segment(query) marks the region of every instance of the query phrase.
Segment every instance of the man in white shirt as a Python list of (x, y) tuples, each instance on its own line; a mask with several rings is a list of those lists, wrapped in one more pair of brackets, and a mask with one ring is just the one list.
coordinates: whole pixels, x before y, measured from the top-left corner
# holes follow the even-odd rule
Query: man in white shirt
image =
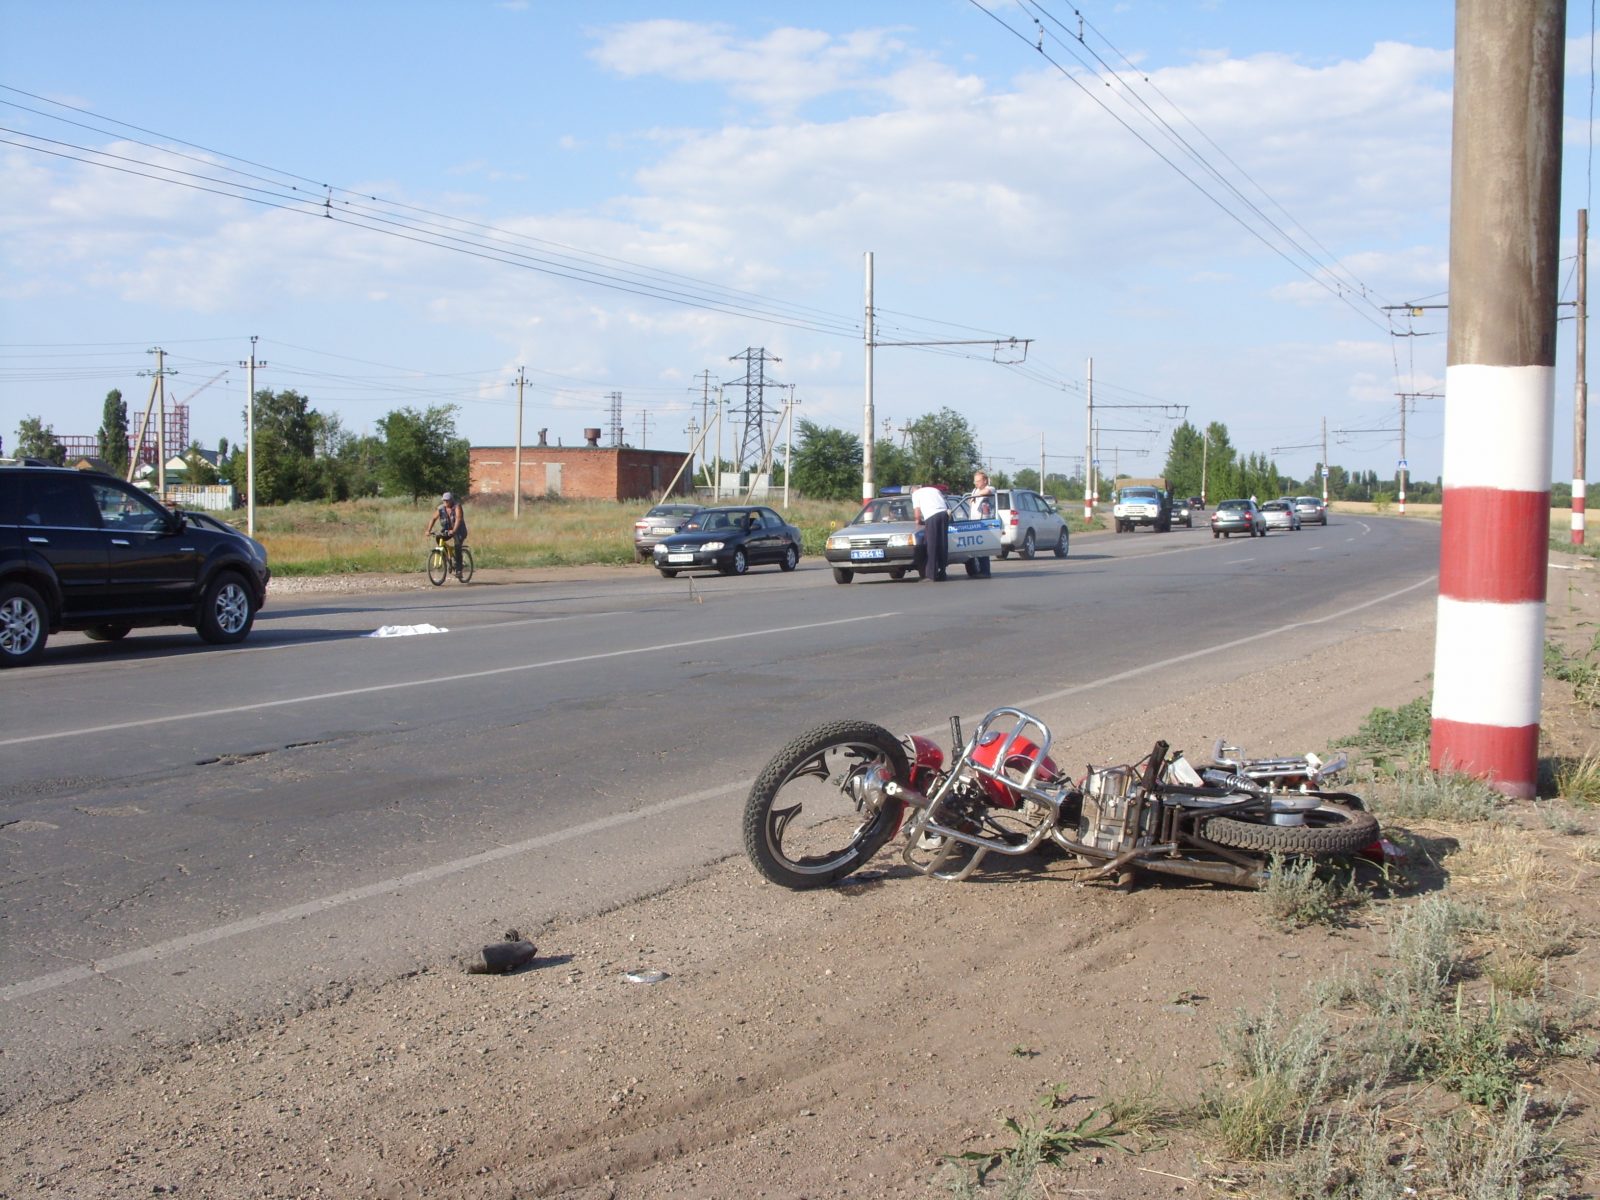
[(936, 487), (924, 485), (912, 492), (912, 503), (918, 524), (922, 527), (924, 536), (919, 572), (923, 580), (944, 581), (948, 562), (948, 510), (944, 494)]

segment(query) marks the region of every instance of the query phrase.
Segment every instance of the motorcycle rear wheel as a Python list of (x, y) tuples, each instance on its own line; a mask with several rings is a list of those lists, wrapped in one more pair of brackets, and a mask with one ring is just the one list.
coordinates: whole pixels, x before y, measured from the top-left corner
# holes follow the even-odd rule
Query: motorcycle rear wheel
[(1369, 845), (1379, 837), (1379, 824), (1370, 813), (1325, 802), (1316, 809), (1304, 814), (1305, 823), (1301, 825), (1281, 825), (1245, 821), (1227, 817), (1216, 817), (1206, 821), (1200, 831), (1203, 837), (1227, 847), (1252, 851), (1320, 857), (1354, 854)]
[(904, 785), (909, 779), (908, 759), (900, 740), (878, 724), (844, 719), (814, 728), (785, 746), (757, 777), (746, 803), (742, 830), (746, 851), (758, 871), (769, 881), (796, 891), (823, 887), (847, 876), (869, 861), (897, 830), (901, 806), (882, 794), (882, 784), (892, 779)]

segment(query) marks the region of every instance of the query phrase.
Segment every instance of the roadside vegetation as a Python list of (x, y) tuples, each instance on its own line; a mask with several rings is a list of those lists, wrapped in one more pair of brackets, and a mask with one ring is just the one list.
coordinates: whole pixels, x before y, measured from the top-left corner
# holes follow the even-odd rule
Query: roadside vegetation
[(1428, 706), (1422, 699), (1396, 709), (1373, 709), (1350, 742), (1359, 747), (1358, 786), (1405, 857), (1387, 869), (1273, 862), (1268, 884), (1258, 894), (1263, 919), (1286, 933), (1324, 928), (1352, 941), (1344, 966), (1226, 1021), (1218, 1033), (1218, 1059), (1198, 1082), (1157, 1080), (1133, 1090), (1063, 1105), (1060, 1087), (1043, 1095), (1033, 1116), (1004, 1118), (1001, 1149), (947, 1158), (948, 1190), (957, 1197), (1074, 1195), (1063, 1172), (1075, 1156), (1181, 1145), (1192, 1152), (1193, 1167), (1177, 1177), (1215, 1194), (1294, 1200), (1384, 1200), (1404, 1196), (1481, 1200), (1565, 1197), (1596, 1152), (1593, 1121), (1574, 1122), (1593, 1102), (1592, 1081), (1600, 1064), (1600, 997), (1576, 964), (1593, 927), (1577, 889), (1600, 861), (1594, 789), (1600, 790), (1600, 755), (1587, 755), (1560, 784), (1560, 794), (1531, 805), (1507, 801), (1475, 779), (1427, 770)]

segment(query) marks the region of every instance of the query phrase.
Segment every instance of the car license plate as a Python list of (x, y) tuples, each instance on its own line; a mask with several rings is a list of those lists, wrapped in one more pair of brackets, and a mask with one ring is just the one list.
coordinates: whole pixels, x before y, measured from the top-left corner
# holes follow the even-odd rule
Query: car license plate
[(878, 548), (871, 548), (867, 549), (855, 549), (850, 552), (852, 561), (873, 560), (881, 560), (885, 558), (885, 550)]
[(691, 553), (670, 553), (666, 556), (668, 563), (692, 563), (695, 556)]

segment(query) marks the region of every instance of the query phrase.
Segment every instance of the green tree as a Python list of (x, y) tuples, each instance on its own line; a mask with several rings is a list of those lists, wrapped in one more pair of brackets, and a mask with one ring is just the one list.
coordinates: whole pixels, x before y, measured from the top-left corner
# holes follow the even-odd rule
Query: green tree
[(1175, 494), (1186, 496), (1200, 494), (1203, 469), (1209, 467), (1209, 456), (1202, 433), (1187, 421), (1183, 421), (1173, 432), (1162, 474), (1167, 478)]
[(259, 503), (272, 504), (315, 497), (316, 489), (314, 480), (315, 434), (315, 415), (306, 397), (292, 390), (277, 392), (262, 390), (256, 393), (254, 426), (256, 493)]
[(874, 450), (875, 460), (875, 486), (880, 490), (888, 486), (910, 486), (913, 482), (913, 466), (909, 452), (893, 440), (883, 439), (875, 442)]
[(469, 474), (469, 447), (466, 439), (457, 438), (454, 417), (456, 405), (429, 406), (423, 413), (408, 407), (390, 412), (378, 422), (384, 442), (381, 477), (386, 491), (396, 495), (409, 495), (414, 503), (424, 495), (441, 493), (446, 490), (466, 494)]
[(52, 427), (44, 424), (39, 417), (31, 416), (22, 419), (17, 429), (17, 440), (14, 454), (20, 458), (38, 458), (60, 465), (64, 465), (66, 456), (65, 448), (54, 435)]
[[(1041, 490), (1039, 486), (1039, 476), (1037, 470), (1030, 468), (1022, 468), (1017, 471), (1012, 482), (1016, 487), (1037, 492)], [(996, 483), (996, 486), (1011, 486), (1010, 483), (1003, 485)]]
[(1205, 493), (1208, 503), (1214, 504), (1217, 500), (1247, 496), (1249, 491), (1242, 491), (1236, 460), (1237, 453), (1232, 444), (1226, 425), (1221, 422), (1211, 422), (1205, 433), (1206, 449)]
[(920, 417), (909, 425), (911, 465), (915, 483), (941, 485), (953, 491), (964, 491), (972, 474), (981, 464), (975, 435), (965, 418), (946, 406), (938, 412)]
[(793, 485), (808, 498), (831, 500), (859, 498), (862, 480), (863, 454), (860, 438), (852, 432), (821, 426), (805, 418), (798, 422), (799, 439), (793, 453)]
[(129, 461), (129, 432), (127, 407), (119, 389), (111, 389), (104, 400), (102, 423), (97, 435), (97, 455), (119, 476), (126, 475)]

